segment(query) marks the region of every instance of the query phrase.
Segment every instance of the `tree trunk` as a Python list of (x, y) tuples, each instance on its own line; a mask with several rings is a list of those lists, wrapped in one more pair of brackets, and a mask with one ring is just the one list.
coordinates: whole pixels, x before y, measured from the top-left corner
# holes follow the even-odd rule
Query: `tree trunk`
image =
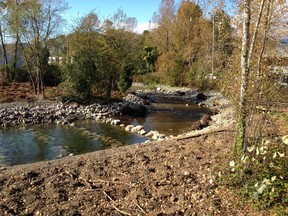
[(256, 39), (259, 29), (259, 27), (261, 19), (263, 12), (265, 1), (266, 0), (261, 0), (260, 8), (258, 14), (254, 31), (251, 41), (248, 57), (248, 68), (250, 65), (251, 61), (255, 45)]
[(259, 80), (261, 78), (262, 74), (262, 69), (261, 67), (262, 63), (262, 59), (264, 52), (266, 48), (267, 36), (268, 31), (270, 27), (269, 23), (271, 19), (271, 3), (272, 5), (271, 0), (268, 1), (268, 6), (265, 19), (264, 28), (264, 32), (261, 45), (262, 45), (260, 51), (258, 58), (257, 78)]
[(33, 90), (33, 91), (36, 95), (36, 85), (35, 81), (33, 77), (31, 66), (30, 66), (27, 55), (25, 51), (25, 48), (22, 42), (20, 41), (19, 41), (21, 48), (21, 49), (23, 53), (24, 59), (28, 69), (28, 72), (31, 83)]
[(18, 49), (19, 39), (18, 39), (19, 37), (17, 32), (16, 39), (14, 53), (13, 68), (13, 75), (12, 79), (16, 78), (15, 77), (17, 65), (18, 57)]
[(240, 100), (239, 104), (240, 108), (240, 112), (238, 117), (237, 132), (237, 137), (234, 152), (237, 155), (241, 153), (241, 151), (245, 151), (246, 147), (245, 139), (246, 137), (246, 126), (248, 113), (247, 108), (247, 101), (248, 83), (250, 70), (248, 62), (248, 56), (250, 41), (250, 21), (251, 17), (250, 6), (250, 0), (244, 0), (243, 23), (242, 49), (241, 50), (241, 79)]
[(2, 81), (3, 83), (7, 81), (8, 76), (8, 72), (7, 69), (8, 71), (7, 65), (8, 67), (8, 59), (7, 55), (6, 48), (4, 41), (3, 33), (2, 29), (2, 25), (0, 21), (0, 35), (1, 43), (3, 51), (4, 63), (5, 68), (3, 74), (3, 78), (2, 76), (3, 80)]

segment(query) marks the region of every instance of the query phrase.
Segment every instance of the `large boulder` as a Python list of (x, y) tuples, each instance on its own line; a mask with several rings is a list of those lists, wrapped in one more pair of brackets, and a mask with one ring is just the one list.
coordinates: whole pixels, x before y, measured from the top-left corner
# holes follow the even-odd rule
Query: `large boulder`
[(210, 116), (206, 114), (204, 114), (201, 119), (193, 124), (191, 129), (194, 130), (200, 130), (210, 125), (210, 123), (212, 120)]
[(146, 102), (141, 98), (137, 96), (132, 94), (128, 94), (127, 96), (123, 98), (123, 103), (121, 109), (120, 107), (120, 112), (125, 115), (136, 116), (144, 116), (147, 114), (148, 110), (148, 109), (145, 105)]
[(200, 94), (199, 92), (196, 96), (196, 99), (199, 101), (203, 101), (207, 99), (207, 96), (204, 94), (200, 92)]

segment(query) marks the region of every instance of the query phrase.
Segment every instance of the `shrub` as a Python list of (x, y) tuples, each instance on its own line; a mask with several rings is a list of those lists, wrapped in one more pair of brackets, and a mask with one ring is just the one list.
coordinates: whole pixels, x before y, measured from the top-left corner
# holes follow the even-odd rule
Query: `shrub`
[(227, 176), (225, 183), (236, 188), (243, 187), (243, 195), (252, 199), (257, 200), (261, 208), (266, 208), (277, 207), (278, 211), (280, 211), (288, 213), (288, 209), (284, 207), (288, 205), (288, 173), (287, 169), (288, 165), (288, 146), (278, 137), (273, 137), (269, 138), (259, 138), (258, 141), (248, 146), (247, 151), (240, 160), (231, 161), (229, 165), (230, 172)]
[(60, 84), (61, 82), (62, 77), (61, 68), (60, 69), (59, 65), (52, 64), (48, 66), (48, 70), (44, 73), (43, 80), (45, 86), (56, 86)]
[(126, 92), (132, 85), (132, 81), (131, 76), (132, 72), (134, 69), (132, 65), (130, 64), (124, 64), (123, 68), (120, 75), (120, 78), (117, 84), (118, 87), (121, 92)]

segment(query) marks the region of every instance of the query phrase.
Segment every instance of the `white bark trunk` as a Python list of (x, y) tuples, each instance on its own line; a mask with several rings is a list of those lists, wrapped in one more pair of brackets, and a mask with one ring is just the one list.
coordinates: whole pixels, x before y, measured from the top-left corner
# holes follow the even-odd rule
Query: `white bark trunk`
[(251, 61), (255, 45), (256, 39), (258, 34), (259, 28), (260, 23), (263, 12), (265, 1), (266, 0), (262, 0), (260, 6), (257, 19), (256, 21), (256, 25), (255, 26), (253, 35), (251, 41), (248, 57), (248, 68), (250, 65)]
[(241, 52), (241, 81), (240, 98), (239, 107), (240, 105), (240, 110), (237, 128), (237, 140), (235, 148), (236, 154), (237, 154), (242, 150), (240, 149), (245, 150), (246, 148), (245, 141), (246, 133), (247, 111), (247, 102), (248, 80), (250, 71), (248, 63), (248, 56), (250, 41), (250, 21), (251, 17), (250, 12), (250, 0), (244, 0), (243, 25), (242, 47)]

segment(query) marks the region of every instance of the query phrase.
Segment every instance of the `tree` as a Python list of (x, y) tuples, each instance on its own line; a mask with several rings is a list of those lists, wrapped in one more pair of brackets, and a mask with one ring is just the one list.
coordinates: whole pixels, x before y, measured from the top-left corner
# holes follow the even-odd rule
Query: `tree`
[(238, 154), (243, 149), (245, 149), (246, 126), (248, 114), (247, 111), (247, 100), (248, 86), (248, 82), (249, 74), (250, 70), (248, 62), (249, 62), (248, 57), (250, 41), (250, 23), (251, 17), (250, 0), (244, 0), (243, 21), (243, 34), (242, 38), (241, 61), (241, 79), (240, 100), (239, 104), (240, 108), (240, 112), (238, 117), (237, 134), (237, 139), (235, 149), (235, 153)]
[(12, 80), (16, 74), (17, 62), (18, 62), (19, 54), (20, 31), (20, 25), (21, 25), (20, 21), (21, 13), (25, 8), (25, 4), (23, 4), (19, 1), (12, 0), (8, 0), (6, 1), (7, 7), (7, 15), (6, 19), (8, 24), (8, 29), (10, 36), (10, 37), (14, 43), (14, 51), (13, 56), (14, 54), (12, 65)]
[(199, 5), (189, 1), (183, 1), (180, 5), (177, 13), (174, 25), (177, 26), (173, 39), (173, 44), (175, 48), (175, 59), (176, 67), (174, 76), (179, 79), (176, 84), (180, 85), (184, 85), (190, 83), (189, 79), (198, 80), (201, 87), (201, 82), (206, 72), (206, 63), (208, 59), (209, 48), (207, 41), (211, 41), (206, 39), (209, 34), (210, 26), (208, 21), (204, 19), (202, 10)]
[(20, 37), (20, 43), (24, 54), (25, 60), (30, 76), (31, 81), (35, 94), (42, 94), (44, 97), (44, 91), (43, 76), (46, 70), (47, 70), (49, 53), (48, 52), (48, 42), (50, 37), (54, 36), (61, 25), (60, 24), (64, 21), (61, 16), (64, 11), (68, 9), (67, 3), (61, 0), (29, 0), (21, 2), (22, 5), (25, 9), (21, 14), (19, 21)]
[(99, 76), (97, 76), (97, 70), (99, 66), (97, 65), (97, 61), (99, 50), (99, 34), (101, 31), (101, 25), (100, 21), (98, 17), (94, 12), (90, 12), (90, 13), (83, 17), (78, 20), (77, 25), (74, 27), (74, 31), (69, 37), (70, 48), (71, 58), (68, 53), (67, 59), (73, 59), (70, 61), (65, 61), (64, 63), (66, 70), (64, 79), (67, 83), (71, 84), (72, 90), (76, 90), (76, 95), (65, 95), (69, 97), (74, 96), (83, 101), (90, 99), (92, 94), (92, 88), (95, 83), (97, 78), (101, 80)]
[(153, 30), (153, 35), (155, 43), (154, 46), (157, 46), (158, 48), (161, 53), (168, 52), (170, 51), (171, 47), (171, 39), (173, 32), (173, 28), (172, 24), (174, 20), (176, 11), (174, 0), (162, 0), (158, 10), (158, 13), (154, 13), (152, 21), (156, 27), (157, 28)]
[[(241, 63), (241, 86), (240, 93), (239, 112), (237, 128), (237, 139), (235, 147), (235, 153), (238, 154), (242, 151), (246, 152), (247, 145), (248, 115), (252, 116), (258, 103), (260, 103), (259, 97), (261, 96), (262, 102), (269, 99), (267, 92), (267, 88), (270, 84), (264, 80), (265, 76), (261, 77), (260, 73), (262, 66), (262, 58), (267, 46), (269, 30), (273, 30), (273, 36), (277, 35), (277, 28), (272, 29), (272, 25), (271, 20), (273, 19), (274, 23), (272, 24), (276, 27), (277, 22), (282, 22), (279, 19), (279, 11), (275, 10), (273, 12), (272, 7), (285, 8), (285, 3), (281, 1), (278, 2), (261, 0), (259, 3), (253, 2), (254, 4), (249, 0), (244, 0), (243, 5), (243, 29), (242, 40)], [(253, 17), (250, 16), (253, 7)], [(249, 99), (253, 99), (255, 102), (249, 102)], [(277, 2), (281, 4), (276, 6)], [(266, 16), (263, 18), (263, 13)], [(260, 95), (266, 95), (264, 97)]]
[(138, 61), (137, 58), (139, 56), (136, 51), (137, 51), (137, 35), (133, 31), (136, 25), (136, 19), (132, 17), (128, 17), (121, 9), (114, 13), (111, 19), (106, 19), (104, 23), (103, 33), (101, 39), (101, 49), (99, 55), (99, 72), (104, 75), (102, 80), (104, 84), (105, 88), (105, 92), (106, 97), (110, 97), (112, 89), (117, 88), (117, 83), (119, 83), (119, 79), (123, 79), (126, 75), (127, 69), (125, 65), (129, 65), (129, 67), (134, 68)]
[(132, 85), (132, 81), (133, 81), (131, 77), (132, 73), (134, 69), (132, 64), (127, 63), (122, 66), (122, 70), (120, 76), (120, 78), (117, 85), (118, 85), (119, 90), (122, 92), (126, 92)]
[(232, 55), (233, 51), (232, 38), (233, 38), (232, 33), (233, 33), (231, 23), (231, 19), (227, 13), (221, 8), (218, 8), (212, 16), (212, 23), (214, 40), (212, 57), (214, 61), (215, 62), (213, 66), (216, 67), (211, 70), (217, 69), (216, 70), (216, 72), (220, 71), (224, 69), (227, 69), (229, 62), (229, 60)]
[(142, 54), (142, 60), (144, 64), (142, 68), (144, 71), (145, 72), (154, 72), (155, 70), (155, 64), (157, 59), (159, 55), (156, 48), (151, 47), (146, 45), (143, 49)]
[(204, 86), (205, 76), (209, 69), (207, 61), (210, 61), (210, 48), (209, 43), (211, 35), (211, 27), (209, 21), (204, 18), (202, 8), (197, 4), (190, 1), (181, 1), (176, 12), (174, 1), (162, 1), (158, 12), (154, 16), (154, 20), (156, 28), (151, 32), (152, 37), (154, 42), (148, 45), (151, 47), (156, 47), (159, 52), (159, 56), (156, 65), (156, 71), (164, 73), (169, 77), (170, 84), (183, 86), (184, 85), (192, 85), (192, 83), (202, 87)]

